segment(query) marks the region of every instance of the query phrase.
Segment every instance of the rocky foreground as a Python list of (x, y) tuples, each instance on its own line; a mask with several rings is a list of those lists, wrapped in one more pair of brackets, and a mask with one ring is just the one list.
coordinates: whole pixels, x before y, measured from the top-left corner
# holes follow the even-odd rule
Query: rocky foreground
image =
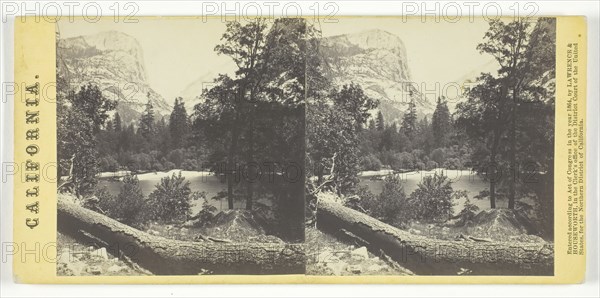
[(99, 247), (92, 245), (86, 246), (65, 235), (58, 233), (57, 260), (57, 275), (62, 276), (91, 276), (95, 275), (114, 276), (129, 276), (150, 275), (150, 273), (124, 258), (115, 257), (106, 247)]
[(306, 233), (306, 242), (308, 254), (306, 269), (308, 275), (328, 275), (341, 276), (364, 275), (413, 275), (413, 273), (399, 265), (384, 255), (377, 256), (368, 251), (366, 247), (347, 243), (313, 228), (307, 228)]

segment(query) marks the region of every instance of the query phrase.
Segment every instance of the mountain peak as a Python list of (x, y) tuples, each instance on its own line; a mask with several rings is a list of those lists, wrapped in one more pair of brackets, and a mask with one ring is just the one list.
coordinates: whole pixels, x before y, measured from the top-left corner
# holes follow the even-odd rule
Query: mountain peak
[(101, 51), (122, 51), (127, 52), (135, 56), (139, 59), (143, 58), (143, 51), (138, 41), (133, 37), (122, 32), (112, 30), (98, 33), (93, 35), (87, 35), (82, 37), (88, 45), (92, 46)]
[(148, 100), (152, 103), (157, 113), (164, 116), (170, 113), (171, 107), (162, 96), (153, 90), (149, 85), (145, 68), (142, 47), (135, 38), (125, 33), (113, 30), (59, 40), (59, 46), (58, 53), (62, 61), (59, 71), (64, 78), (69, 78), (69, 82), (76, 91), (81, 84), (93, 83), (101, 89), (104, 96), (118, 102), (117, 110), (125, 123), (136, 121)]
[(411, 76), (404, 44), (397, 35), (381, 29), (373, 29), (359, 32), (327, 37), (323, 38), (320, 47), (320, 54), (326, 62), (326, 74), (334, 84), (340, 86), (344, 84), (353, 83), (360, 85), (368, 96), (380, 100), (380, 109), (384, 114), (384, 118), (394, 121), (399, 120), (407, 107), (406, 103), (414, 99), (420, 112), (424, 115), (433, 113), (433, 105), (415, 89), (411, 83)]
[(387, 31), (379, 29), (372, 29), (368, 30), (347, 34), (328, 37), (328, 39), (340, 41), (344, 40), (362, 49), (383, 49), (390, 50), (401, 55), (405, 55), (405, 46), (401, 39), (396, 35)]

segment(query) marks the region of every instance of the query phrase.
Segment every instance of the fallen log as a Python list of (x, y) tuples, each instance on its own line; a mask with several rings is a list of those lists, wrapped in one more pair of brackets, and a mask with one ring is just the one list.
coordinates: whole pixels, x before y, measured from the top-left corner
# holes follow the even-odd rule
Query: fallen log
[(375, 254), (381, 251), (406, 268), (420, 275), (455, 275), (468, 269), (471, 275), (552, 275), (554, 266), (554, 246), (546, 243), (456, 241), (439, 240), (412, 234), (387, 224), (358, 211), (351, 209), (331, 200), (319, 198), (318, 202), (317, 223), (318, 228), (330, 234), (342, 236), (347, 235), (348, 232), (369, 243), (366, 247)]
[(75, 238), (85, 243), (93, 242), (106, 247), (108, 251), (116, 255), (125, 255), (142, 267), (157, 275), (193, 275), (208, 271), (214, 274), (303, 274), (305, 270), (305, 253), (302, 244), (272, 243), (261, 243), (197, 242), (173, 240), (140, 231), (110, 218), (72, 203), (58, 201), (58, 230)]

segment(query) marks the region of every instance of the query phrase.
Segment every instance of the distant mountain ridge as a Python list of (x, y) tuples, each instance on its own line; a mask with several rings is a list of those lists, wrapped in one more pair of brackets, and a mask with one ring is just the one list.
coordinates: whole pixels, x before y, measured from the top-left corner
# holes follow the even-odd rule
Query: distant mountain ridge
[(142, 48), (136, 39), (124, 33), (116, 31), (107, 31), (96, 34), (75, 37), (58, 40), (57, 56), (58, 72), (75, 91), (82, 85), (89, 83), (95, 84), (101, 89), (104, 96), (118, 102), (117, 110), (125, 124), (137, 121), (149, 99), (158, 117), (169, 115), (172, 107), (164, 98), (149, 86), (144, 61)]
[[(398, 36), (383, 30), (376, 29), (354, 33), (320, 38), (319, 53), (323, 60), (325, 75), (338, 87), (344, 84), (354, 83), (360, 85), (367, 95), (380, 101), (379, 110), (383, 112), (385, 120), (400, 122), (404, 113), (407, 109), (409, 101), (414, 100), (419, 117), (430, 116), (435, 108), (435, 104), (429, 101), (413, 85), (404, 43)], [(118, 101), (117, 109), (124, 123), (137, 122), (149, 98), (158, 116), (168, 116), (172, 109), (172, 103), (168, 102), (149, 86), (142, 48), (136, 39), (124, 33), (116, 31), (107, 31), (96, 34), (75, 37), (58, 40), (57, 64), (59, 74), (66, 78), (72, 88), (77, 89), (83, 84), (90, 82), (100, 87), (105, 97)], [(209, 88), (221, 69), (211, 69), (190, 83), (180, 93), (190, 112), (194, 105), (202, 101), (201, 94), (203, 88)], [(480, 72), (490, 72), (496, 69), (493, 60), (457, 79), (457, 83), (462, 84), (474, 81)], [(452, 111), (457, 102), (451, 102), (449, 106)]]

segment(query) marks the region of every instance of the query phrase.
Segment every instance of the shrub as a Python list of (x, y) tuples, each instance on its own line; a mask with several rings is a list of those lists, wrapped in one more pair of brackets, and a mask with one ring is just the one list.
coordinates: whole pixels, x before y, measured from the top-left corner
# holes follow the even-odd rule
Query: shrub
[(119, 165), (117, 161), (114, 157), (109, 155), (101, 158), (100, 157), (99, 164), (100, 171), (105, 172), (114, 172), (118, 170)]
[(175, 167), (180, 167), (185, 157), (185, 153), (183, 149), (177, 149), (170, 151), (167, 155), (167, 160), (171, 162), (177, 166)]
[(116, 205), (117, 202), (116, 197), (109, 192), (106, 186), (96, 190), (94, 198), (84, 202), (84, 207), (109, 216), (113, 213), (116, 208), (119, 208)]
[(439, 148), (435, 149), (430, 153), (430, 159), (434, 161), (438, 164), (443, 164), (446, 158), (445, 159), (445, 154), (443, 149)]
[(369, 155), (361, 157), (360, 166), (361, 166), (361, 170), (366, 171), (370, 170), (373, 171), (377, 171), (381, 169), (382, 165), (381, 161), (374, 155), (373, 154), (369, 154)]
[(410, 209), (415, 218), (415, 219), (432, 222), (433, 221), (446, 221), (453, 214), (453, 190), (450, 181), (444, 176), (436, 173), (432, 176), (427, 176), (419, 183), (417, 188), (410, 196)]
[(371, 202), (375, 200), (374, 194), (369, 190), (367, 186), (359, 186), (356, 190), (356, 195), (347, 197), (344, 203), (345, 206), (359, 211), (368, 213), (365, 207), (367, 205)]
[(413, 160), (418, 161), (416, 160), (421, 160), (426, 156), (424, 151), (420, 149), (414, 149), (411, 151), (412, 157), (413, 155)]
[(444, 168), (454, 170), (462, 168), (462, 166), (460, 160), (456, 158), (450, 158), (446, 160), (443, 165)]
[(392, 151), (386, 150), (388, 151), (383, 151), (378, 154), (378, 158), (381, 162), (382, 164), (387, 165), (391, 165), (393, 162), (394, 158), (394, 154)]
[(466, 198), (463, 209), (459, 213), (459, 214), (454, 217), (459, 219), (455, 226), (463, 226), (474, 218), (479, 210), (479, 207), (471, 202), (465, 190), (457, 191), (453, 194), (454, 199), (458, 199), (462, 197)]
[(432, 160), (429, 160), (426, 165), (426, 169), (429, 170), (430, 170), (434, 169), (438, 167), (438, 163)]
[(164, 163), (164, 167), (163, 167), (165, 171), (168, 171), (176, 168), (176, 166), (173, 162), (167, 161)]
[(127, 162), (127, 166), (130, 171), (144, 171), (151, 170), (152, 166), (154, 163), (154, 159), (151, 155), (144, 153), (136, 153), (138, 154), (134, 154), (129, 157)]
[(197, 224), (197, 226), (201, 226), (212, 221), (214, 218), (218, 210), (215, 206), (211, 205), (204, 195), (202, 197), (203, 201), (202, 206), (202, 208), (195, 217), (196, 218), (198, 219)]
[(146, 200), (141, 190), (137, 176), (128, 175), (123, 178), (123, 184), (120, 192), (116, 199), (111, 199), (111, 196), (107, 196), (103, 199), (100, 200), (100, 205), (102, 209), (106, 208), (107, 215), (124, 223), (130, 225), (134, 225), (138, 227), (147, 221), (146, 217), (144, 217), (144, 211), (146, 207)]
[(156, 189), (150, 194), (148, 202), (148, 207), (150, 215), (153, 219), (171, 222), (174, 221), (182, 221), (186, 219), (190, 212), (192, 201), (192, 193), (189, 186), (190, 185), (189, 181), (185, 181), (185, 178), (181, 176), (181, 172), (179, 172), (177, 176), (174, 172), (171, 177), (165, 177), (161, 179), (160, 183), (156, 185)]
[(152, 166), (152, 170), (155, 171), (162, 171), (164, 170), (164, 166), (159, 162), (157, 161), (156, 160)]
[(393, 159), (391, 164), (389, 165), (391, 166), (393, 170), (406, 170), (413, 169), (415, 166), (414, 162), (414, 158), (412, 154), (407, 152), (402, 152), (394, 155), (394, 159)]
[(144, 153), (141, 153), (134, 155), (134, 159), (135, 158), (138, 165), (139, 170), (144, 171), (150, 170), (153, 163), (153, 157), (148, 154)]
[(382, 192), (376, 197), (367, 190), (362, 194), (361, 205), (368, 214), (380, 220), (398, 227), (404, 227), (405, 225), (411, 218), (408, 201), (401, 182), (399, 178), (394, 175), (385, 177)]
[(194, 159), (186, 159), (181, 165), (182, 168), (187, 171), (194, 171), (198, 170), (199, 167), (197, 161)]

